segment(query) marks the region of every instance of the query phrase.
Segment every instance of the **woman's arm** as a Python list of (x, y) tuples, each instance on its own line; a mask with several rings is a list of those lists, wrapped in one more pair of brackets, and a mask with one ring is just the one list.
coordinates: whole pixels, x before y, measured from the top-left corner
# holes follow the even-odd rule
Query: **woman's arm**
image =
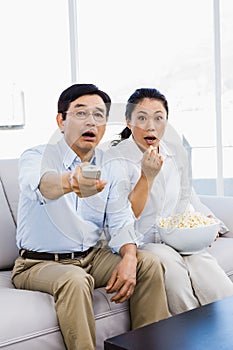
[(132, 209), (136, 218), (140, 216), (147, 202), (150, 192), (154, 179), (157, 175), (162, 167), (163, 161), (162, 157), (158, 154), (157, 150), (153, 148), (149, 148), (148, 150), (144, 152), (141, 165), (141, 175), (133, 190), (131, 192), (128, 197), (131, 203)]

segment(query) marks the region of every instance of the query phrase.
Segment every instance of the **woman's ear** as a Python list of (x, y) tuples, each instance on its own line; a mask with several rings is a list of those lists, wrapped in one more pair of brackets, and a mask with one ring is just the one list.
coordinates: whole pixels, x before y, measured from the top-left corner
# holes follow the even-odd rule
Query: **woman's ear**
[(126, 123), (128, 128), (131, 130), (131, 123), (130, 119), (126, 119)]
[(62, 133), (64, 132), (64, 122), (65, 122), (62, 117), (62, 113), (58, 113), (56, 117), (57, 124)]

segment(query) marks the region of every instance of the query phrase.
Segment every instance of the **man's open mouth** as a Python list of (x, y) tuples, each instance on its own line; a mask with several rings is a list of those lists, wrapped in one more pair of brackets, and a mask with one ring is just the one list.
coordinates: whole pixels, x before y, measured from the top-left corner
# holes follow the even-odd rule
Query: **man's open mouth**
[(93, 140), (96, 136), (94, 132), (92, 131), (87, 131), (83, 133), (82, 136), (85, 140)]

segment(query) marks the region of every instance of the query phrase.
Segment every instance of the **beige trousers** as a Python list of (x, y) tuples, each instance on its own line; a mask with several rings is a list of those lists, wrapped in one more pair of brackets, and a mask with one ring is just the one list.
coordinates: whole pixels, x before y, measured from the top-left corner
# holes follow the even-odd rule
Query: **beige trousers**
[[(93, 289), (99, 287), (106, 286), (114, 268), (121, 259), (119, 255), (112, 253), (108, 248), (95, 248), (86, 257), (78, 260), (64, 260), (59, 262), (24, 259), (20, 257), (16, 260), (12, 278), (14, 284), (16, 288), (40, 291), (51, 294), (54, 298), (59, 323), (65, 344), (68, 350), (91, 350), (95, 349), (95, 326), (93, 306)], [(137, 283), (134, 293), (130, 299), (130, 308), (132, 329), (134, 329), (170, 316), (168, 309), (164, 281), (164, 273), (163, 268), (158, 258), (150, 252), (138, 251), (137, 256), (138, 260), (137, 269)]]
[(233, 284), (222, 268), (218, 264), (215, 258), (207, 252), (204, 252), (191, 255), (183, 256), (173, 249), (165, 244), (153, 243), (147, 243), (140, 248), (145, 249), (150, 251), (160, 258), (165, 270), (165, 283), (169, 307), (171, 313), (176, 314), (216, 301), (229, 296), (233, 295)]

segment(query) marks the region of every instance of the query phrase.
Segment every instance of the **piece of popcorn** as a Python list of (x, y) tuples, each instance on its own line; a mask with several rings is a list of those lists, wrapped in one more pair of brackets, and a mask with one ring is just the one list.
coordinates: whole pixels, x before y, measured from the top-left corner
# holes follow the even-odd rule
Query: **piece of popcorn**
[(215, 218), (210, 218), (206, 216), (199, 212), (195, 212), (187, 211), (185, 213), (167, 217), (168, 218), (161, 218), (159, 222), (159, 226), (163, 228), (192, 228), (209, 225), (212, 225), (216, 223), (214, 219)]

